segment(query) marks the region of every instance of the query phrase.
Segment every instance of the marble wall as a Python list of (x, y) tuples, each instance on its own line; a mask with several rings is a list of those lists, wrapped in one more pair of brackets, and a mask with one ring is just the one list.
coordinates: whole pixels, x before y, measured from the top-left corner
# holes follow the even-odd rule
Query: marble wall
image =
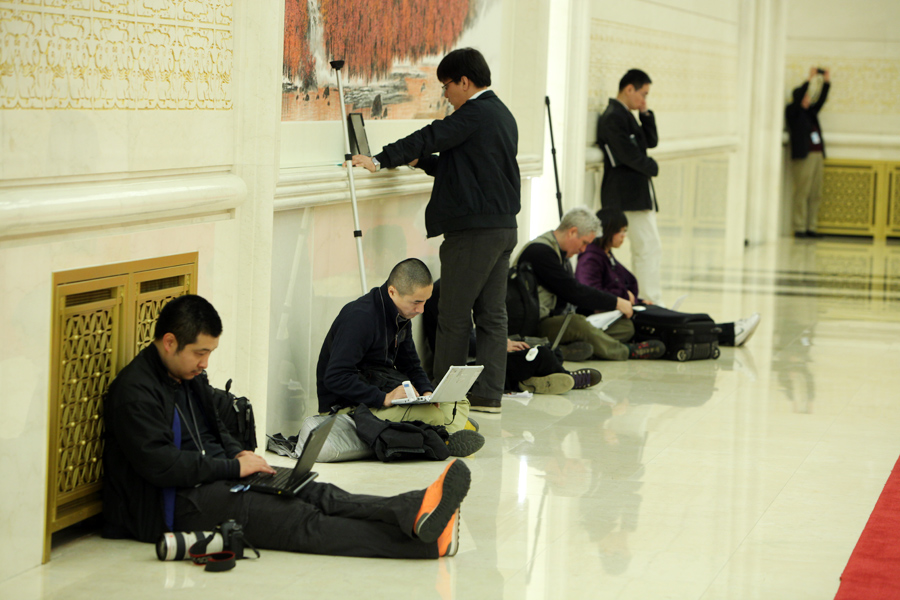
[[(272, 209), (276, 176), (281, 12), (257, 11), (254, 3), (226, 0), (176, 1), (38, 0), (0, 4), (0, 215), (0, 337), (7, 341), (0, 350), (0, 403), (5, 417), (0, 428), (0, 478), (18, 483), (1, 491), (0, 581), (41, 563), (44, 534), (53, 272), (190, 252), (199, 252), (198, 290), (218, 307), (226, 330), (209, 370), (213, 381), (222, 384), (232, 376), (237, 390), (254, 398), (261, 414), (265, 414), (266, 361)], [(273, 89), (271, 99), (259, 94), (258, 89)], [(262, 276), (265, 286), (253, 285)]]
[[(820, 119), (825, 136), (834, 157), (849, 158), (862, 157), (852, 150), (854, 136), (869, 138), (869, 153), (877, 152), (894, 161), (900, 154), (897, 139), (900, 134), (900, 28), (900, 5), (889, 0), (874, 0), (861, 5), (831, 0), (816, 2), (809, 0), (789, 0), (788, 5), (788, 19), (785, 76), (785, 102), (789, 100), (790, 90), (799, 85), (807, 78), (810, 66), (830, 67), (832, 86)], [(894, 143), (887, 147), (885, 137), (890, 137)]]
[(659, 162), (660, 172), (654, 182), (660, 209), (657, 220), (665, 236), (691, 235), (697, 228), (722, 234), (733, 227), (744, 202), (741, 189), (730, 184), (736, 175), (733, 162), (740, 149), (740, 125), (743, 119), (740, 76), (741, 47), (739, 2), (661, 2), (652, 4), (636, 1), (614, 2), (594, 1), (591, 9), (587, 102), (589, 117), (586, 129), (589, 148), (586, 157), (588, 170), (585, 191), (590, 205), (599, 206), (599, 182), (602, 175), (602, 156), (595, 143), (595, 118), (618, 93), (618, 82), (629, 68), (639, 68), (648, 73), (653, 82), (647, 104), (655, 112), (660, 145), (649, 153)]
[[(52, 272), (187, 252), (199, 252), (199, 291), (216, 305), (224, 321), (224, 336), (209, 369), (213, 384), (234, 378), (234, 390), (253, 399), (261, 442), (268, 428), (288, 434), (315, 405), (312, 390), (316, 355), (327, 327), (341, 305), (360, 293), (346, 173), (336, 165), (342, 155), (338, 122), (297, 129), (279, 123), (283, 12), (280, 1), (264, 12), (254, 0), (72, 0), (36, 0), (0, 4), (0, 213), (0, 334), (7, 342), (0, 351), (1, 406), (7, 416), (0, 428), (0, 476), (22, 484), (1, 492), (0, 581), (40, 563), (44, 529), (52, 287)], [(520, 163), (524, 179), (541, 173), (547, 0), (501, 0), (503, 18), (494, 88), (518, 117), (520, 132)], [(360, 208), (370, 286), (386, 278), (388, 265), (403, 254), (420, 256), (436, 269), (438, 240), (425, 240), (421, 216), (431, 184), (429, 177), (406, 170), (360, 178)], [(383, 144), (422, 125), (408, 121), (384, 133)], [(523, 181), (524, 215), (528, 215), (529, 184)]]

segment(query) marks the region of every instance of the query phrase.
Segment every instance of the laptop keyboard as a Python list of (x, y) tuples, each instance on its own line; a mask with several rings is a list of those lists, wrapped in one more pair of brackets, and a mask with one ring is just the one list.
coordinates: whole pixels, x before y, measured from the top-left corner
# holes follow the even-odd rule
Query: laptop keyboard
[(243, 479), (241, 482), (252, 485), (260, 484), (272, 487), (285, 487), (287, 484), (293, 471), (291, 468), (279, 467), (275, 466), (276, 474), (272, 475), (264, 473), (256, 473)]

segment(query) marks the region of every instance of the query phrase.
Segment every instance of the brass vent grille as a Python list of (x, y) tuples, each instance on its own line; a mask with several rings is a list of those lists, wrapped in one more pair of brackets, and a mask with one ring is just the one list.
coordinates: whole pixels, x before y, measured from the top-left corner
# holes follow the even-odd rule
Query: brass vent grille
[(54, 274), (55, 295), (52, 348), (47, 497), (47, 512), (44, 561), (50, 560), (51, 534), (101, 511), (103, 432), (103, 399), (110, 383), (121, 368), (150, 342), (160, 310), (170, 299), (196, 291), (197, 253), (189, 254)]
[(106, 288), (104, 289), (90, 290), (85, 292), (77, 293), (66, 296), (65, 301), (65, 306), (68, 307), (78, 306), (95, 302), (112, 299), (116, 288)]
[(140, 292), (142, 294), (170, 288), (178, 288), (183, 287), (185, 279), (185, 275), (180, 275), (140, 282)]

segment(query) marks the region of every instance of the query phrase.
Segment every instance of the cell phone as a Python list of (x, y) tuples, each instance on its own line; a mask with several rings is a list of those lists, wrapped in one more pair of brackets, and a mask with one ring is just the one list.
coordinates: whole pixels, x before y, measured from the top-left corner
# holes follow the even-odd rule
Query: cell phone
[(403, 387), (407, 397), (411, 402), (417, 400), (417, 394), (413, 391), (413, 387), (410, 381), (407, 380), (402, 382)]
[(825, 69), (821, 68), (818, 68), (817, 71), (818, 74), (824, 75), (825, 73)]

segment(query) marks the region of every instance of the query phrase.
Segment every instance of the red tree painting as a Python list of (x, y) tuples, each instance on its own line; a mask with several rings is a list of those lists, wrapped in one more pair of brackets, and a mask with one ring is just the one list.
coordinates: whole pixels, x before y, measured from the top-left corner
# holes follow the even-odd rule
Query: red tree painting
[(309, 25), (308, 0), (285, 0), (283, 64), (283, 74), (288, 80), (298, 83), (300, 88), (307, 88), (315, 85), (315, 59), (310, 50), (308, 39)]
[(348, 60), (348, 75), (370, 79), (386, 75), (395, 59), (415, 61), (425, 56), (444, 53), (450, 49), (463, 30), (469, 10), (469, 0), (443, 0), (439, 2), (415, 0), (321, 0), (321, 11), (324, 27), (325, 50), (330, 58)]
[(331, 102), (336, 91), (328, 61), (344, 59), (345, 99), (352, 110), (363, 112), (366, 118), (441, 118), (450, 108), (442, 96), (433, 61), (421, 61), (427, 57), (440, 57), (455, 47), (463, 31), (479, 21), (486, 7), (500, 0), (305, 0), (285, 0), (282, 120), (322, 120), (334, 118)]

